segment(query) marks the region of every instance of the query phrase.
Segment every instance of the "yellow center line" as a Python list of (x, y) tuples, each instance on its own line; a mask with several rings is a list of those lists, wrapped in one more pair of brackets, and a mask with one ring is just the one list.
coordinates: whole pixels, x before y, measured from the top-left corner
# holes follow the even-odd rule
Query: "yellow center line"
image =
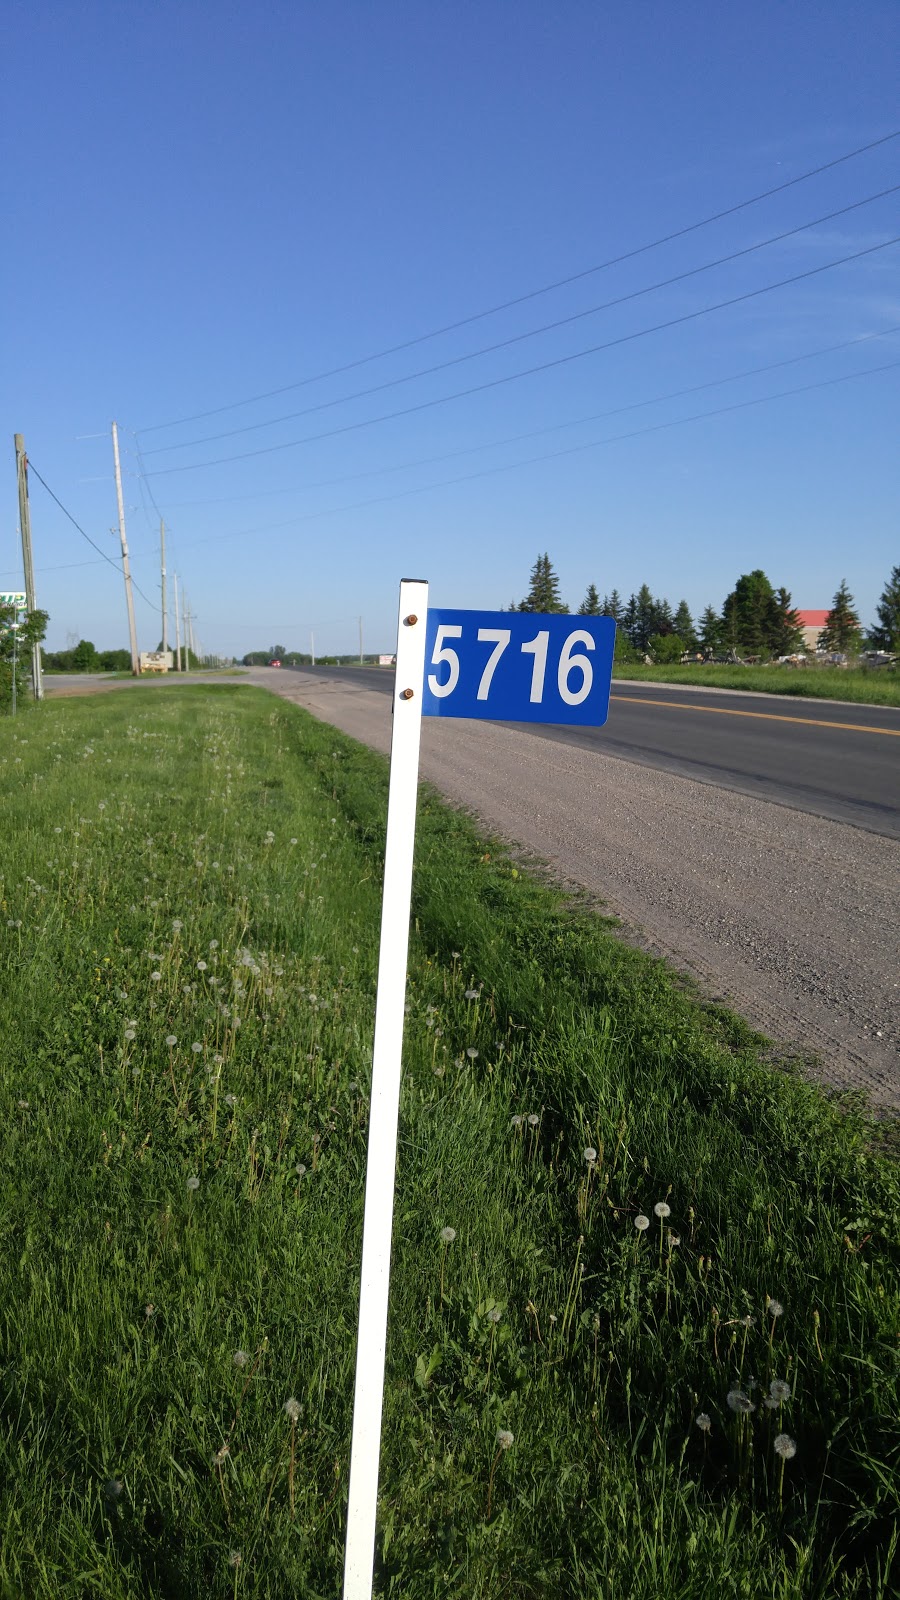
[(831, 721), (773, 713), (768, 713), (700, 704), (658, 700), (640, 696), (613, 694), (611, 699), (639, 704), (666, 707), (763, 720), (771, 720), (831, 729), (836, 729), (900, 737), (900, 728), (896, 729)]

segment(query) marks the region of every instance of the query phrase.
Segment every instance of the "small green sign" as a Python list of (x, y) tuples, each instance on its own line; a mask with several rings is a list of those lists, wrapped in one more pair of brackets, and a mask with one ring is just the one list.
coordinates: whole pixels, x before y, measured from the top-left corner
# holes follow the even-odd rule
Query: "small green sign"
[(15, 592), (11, 593), (0, 593), (0, 605), (5, 606), (11, 606), (19, 610), (25, 609), (26, 603), (26, 596), (24, 593)]

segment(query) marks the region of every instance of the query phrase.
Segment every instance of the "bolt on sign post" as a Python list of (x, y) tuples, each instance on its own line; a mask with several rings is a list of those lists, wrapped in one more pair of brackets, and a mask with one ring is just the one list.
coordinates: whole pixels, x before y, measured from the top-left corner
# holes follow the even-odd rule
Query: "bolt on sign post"
[(518, 722), (539, 722), (602, 726), (608, 717), (616, 623), (612, 618), (428, 609), (428, 582), (405, 580), (401, 583), (393, 709), (393, 724), (363, 1232), (360, 1302), (349, 1488), (343, 1600), (371, 1600), (373, 1575), (396, 1155), (421, 722), (422, 715)]

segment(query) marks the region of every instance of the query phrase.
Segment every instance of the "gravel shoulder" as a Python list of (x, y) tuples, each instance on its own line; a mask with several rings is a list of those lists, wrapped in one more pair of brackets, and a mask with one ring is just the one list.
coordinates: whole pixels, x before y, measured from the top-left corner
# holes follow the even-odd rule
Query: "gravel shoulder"
[[(900, 1111), (900, 846), (895, 840), (612, 756), (534, 738), (487, 723), (428, 719), (423, 725), (421, 775), (452, 801), (474, 812), (487, 829), (539, 856), (558, 879), (585, 888), (621, 920), (624, 932), (692, 978), (705, 996), (729, 1005), (783, 1050), (809, 1058), (817, 1079), (839, 1090), (864, 1090), (880, 1111)], [(390, 697), (365, 687), (254, 668), (244, 678), (278, 694), (385, 754), (390, 745)]]

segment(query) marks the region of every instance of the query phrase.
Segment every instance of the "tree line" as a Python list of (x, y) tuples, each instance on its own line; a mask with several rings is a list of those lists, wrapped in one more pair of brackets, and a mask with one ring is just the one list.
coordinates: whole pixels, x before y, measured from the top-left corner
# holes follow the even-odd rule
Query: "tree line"
[[(774, 586), (761, 568), (740, 576), (719, 610), (709, 604), (695, 622), (685, 599), (674, 608), (666, 598), (654, 597), (647, 583), (624, 601), (616, 588), (601, 598), (595, 584), (590, 583), (576, 615), (613, 617), (617, 624), (616, 656), (620, 660), (652, 655), (657, 662), (677, 661), (684, 655), (727, 655), (773, 659), (802, 651), (805, 647), (800, 617), (785, 586)], [(872, 649), (891, 651), (900, 649), (900, 565), (893, 568), (876, 609), (877, 622), (865, 633), (845, 580), (841, 582), (816, 643), (819, 650), (856, 654), (866, 643)], [(511, 603), (509, 611), (567, 613), (570, 609), (561, 598), (559, 580), (547, 553), (538, 556), (531, 572), (529, 589), (523, 600)]]

